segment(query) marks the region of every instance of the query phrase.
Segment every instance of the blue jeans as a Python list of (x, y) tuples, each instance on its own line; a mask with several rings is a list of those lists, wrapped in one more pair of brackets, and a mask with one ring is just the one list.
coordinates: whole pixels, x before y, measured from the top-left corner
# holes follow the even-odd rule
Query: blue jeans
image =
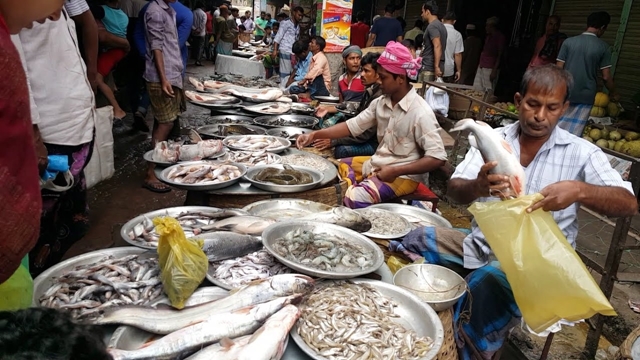
[(292, 85), (289, 89), (289, 94), (298, 94), (303, 93), (308, 91), (313, 100), (316, 96), (329, 96), (330, 94), (325, 85), (324, 82), (323, 76), (317, 76), (311, 84), (309, 84), (307, 88), (297, 85)]

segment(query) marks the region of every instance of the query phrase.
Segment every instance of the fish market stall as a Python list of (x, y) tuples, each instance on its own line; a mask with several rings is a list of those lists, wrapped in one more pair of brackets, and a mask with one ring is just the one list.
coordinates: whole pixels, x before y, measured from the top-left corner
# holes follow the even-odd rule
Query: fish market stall
[(256, 61), (237, 56), (222, 55), (218, 55), (216, 61), (216, 65), (215, 69), (217, 74), (242, 74), (248, 76), (259, 76), (264, 78), (266, 73), (262, 61)]

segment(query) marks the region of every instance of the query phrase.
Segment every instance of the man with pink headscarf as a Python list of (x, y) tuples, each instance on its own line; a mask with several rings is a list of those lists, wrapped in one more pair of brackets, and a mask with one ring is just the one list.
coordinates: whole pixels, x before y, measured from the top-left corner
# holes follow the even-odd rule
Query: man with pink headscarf
[(317, 139), (335, 139), (352, 136), (358, 136), (370, 128), (377, 126), (377, 134), (379, 145), (374, 155), (370, 157), (357, 157), (341, 159), (340, 174), (349, 184), (343, 204), (351, 208), (361, 208), (413, 193), (420, 183), (427, 180), (425, 175), (445, 164), (447, 157), (439, 132), (439, 128), (435, 115), (425, 100), (416, 93), (408, 79), (416, 77), (421, 66), (420, 59), (414, 59), (408, 49), (398, 42), (389, 42), (378, 60), (378, 74), (380, 78), (380, 88), (383, 95), (372, 102), (368, 108), (355, 117), (331, 127), (300, 136), (297, 140), (298, 149), (310, 145)]

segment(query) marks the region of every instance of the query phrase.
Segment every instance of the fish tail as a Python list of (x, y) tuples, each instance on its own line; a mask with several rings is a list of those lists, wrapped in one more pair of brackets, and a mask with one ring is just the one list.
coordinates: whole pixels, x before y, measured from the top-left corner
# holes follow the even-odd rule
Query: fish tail
[(450, 132), (461, 131), (466, 130), (471, 128), (476, 122), (474, 119), (466, 118), (468, 119), (463, 119), (456, 122), (454, 126), (450, 131)]

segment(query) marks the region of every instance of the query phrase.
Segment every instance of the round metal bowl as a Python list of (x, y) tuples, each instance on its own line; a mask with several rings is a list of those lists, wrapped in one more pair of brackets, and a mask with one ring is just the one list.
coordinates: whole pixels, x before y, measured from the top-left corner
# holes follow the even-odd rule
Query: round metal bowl
[(165, 167), (173, 165), (175, 165), (175, 163), (169, 162), (165, 162), (153, 160), (153, 154), (154, 150), (149, 150), (143, 155), (143, 159), (146, 161), (154, 164), (161, 167)]
[(446, 310), (453, 306), (465, 293), (467, 289), (467, 285), (464, 279), (459, 275), (453, 271), (442, 266), (430, 264), (417, 264), (403, 267), (395, 273), (393, 281), (395, 285), (403, 288), (413, 293), (429, 305), (436, 311), (441, 311)]
[(77, 266), (94, 263), (108, 256), (113, 256), (118, 258), (136, 254), (142, 254), (149, 251), (138, 247), (118, 247), (113, 248), (97, 250), (73, 257), (57, 264), (43, 272), (33, 280), (33, 289), (32, 306), (36, 307), (40, 307), (39, 299), (55, 282), (55, 278), (60, 276), (64, 273), (73, 269)]
[(229, 124), (240, 124), (253, 125), (253, 118), (249, 116), (237, 115), (216, 115), (214, 116), (208, 116), (204, 119), (204, 123), (208, 125)]
[(213, 212), (222, 211), (219, 208), (203, 206), (182, 206), (180, 207), (174, 207), (156, 210), (142, 214), (133, 218), (123, 225), (120, 231), (121, 237), (128, 243), (134, 246), (145, 249), (153, 250), (157, 249), (158, 246), (146, 244), (142, 242), (130, 239), (129, 234), (137, 224), (142, 223), (145, 219), (145, 217), (152, 220), (154, 217), (165, 216), (176, 217), (182, 213), (187, 212), (195, 212), (199, 211), (204, 212)]
[(237, 124), (227, 123), (225, 124), (205, 125), (197, 128), (197, 132), (202, 135), (209, 137), (220, 139), (224, 139), (228, 136), (234, 136), (234, 134), (224, 136), (220, 134), (220, 127), (235, 126), (241, 126), (249, 129), (255, 131), (255, 135), (262, 135), (267, 134), (267, 130), (262, 127), (254, 125)]
[(293, 219), (333, 209), (331, 206), (324, 204), (307, 200), (279, 198), (280, 199), (274, 199), (259, 201), (245, 206), (242, 210), (246, 211), (252, 215), (261, 217), (272, 218), (278, 220), (284, 220)]
[(293, 142), (297, 139), (297, 137), (303, 134), (311, 133), (313, 131), (305, 128), (291, 127), (280, 127), (276, 128), (269, 129), (266, 133), (269, 135), (285, 138)]
[[(398, 317), (393, 320), (397, 323), (402, 325), (406, 328), (414, 330), (418, 336), (427, 336), (433, 340), (433, 345), (426, 355), (418, 360), (431, 360), (436, 358), (444, 341), (444, 329), (441, 321), (436, 312), (430, 307), (423, 302), (414, 294), (396, 286), (380, 281), (365, 279), (352, 279), (350, 281), (356, 284), (365, 284), (370, 286), (377, 290), (384, 296), (390, 299), (398, 305), (395, 309), (395, 313)], [(329, 360), (320, 355), (307, 345), (298, 333), (298, 321), (289, 333), (293, 340), (303, 351), (313, 359), (318, 360)]]
[(291, 106), (291, 110), (295, 113), (297, 113), (305, 115), (311, 115), (315, 113), (316, 109), (313, 107), (307, 104), (301, 103), (293, 103)]
[(241, 139), (245, 137), (252, 137), (250, 138), (259, 137), (263, 138), (266, 137), (271, 137), (276, 139), (283, 145), (280, 147), (269, 149), (264, 149), (270, 152), (279, 153), (291, 146), (291, 142), (287, 139), (275, 136), (255, 135), (236, 135), (227, 137), (223, 140), (223, 144), (229, 148), (234, 150), (251, 151), (258, 151), (263, 149), (252, 149), (252, 150), (244, 148), (237, 147), (233, 145), (229, 145), (229, 141), (236, 139)]
[(381, 209), (390, 211), (405, 218), (413, 227), (430, 226), (435, 226), (453, 228), (450, 222), (442, 216), (430, 211), (414, 206), (402, 204), (384, 203), (380, 203), (368, 207), (368, 208)]
[[(238, 183), (247, 172), (247, 167), (241, 164), (219, 161), (194, 161), (192, 162), (187, 162), (168, 167), (161, 172), (159, 179), (163, 182), (176, 188), (189, 191), (207, 191), (225, 188)], [(178, 183), (168, 179), (168, 174), (176, 167), (183, 166), (206, 165), (209, 164), (226, 164), (238, 167), (241, 173), (239, 177), (223, 182), (215, 184), (208, 184), (204, 185), (196, 184), (186, 184)]]
[(295, 170), (303, 171), (309, 173), (312, 177), (313, 181), (309, 184), (291, 185), (279, 185), (255, 180), (254, 177), (261, 171), (270, 168), (284, 169), (284, 165), (278, 164), (276, 165), (270, 165), (254, 166), (247, 171), (244, 177), (251, 185), (263, 190), (279, 193), (296, 193), (310, 190), (318, 186), (322, 182), (324, 177), (323, 173), (312, 168), (296, 166), (290, 166)]
[[(412, 227), (410, 223), (406, 219), (400, 215), (393, 212), (377, 208), (369, 208), (356, 209), (355, 211), (359, 212), (363, 216), (367, 218), (365, 214), (368, 212), (372, 212), (383, 213), (387, 216), (395, 217), (397, 222), (403, 225), (403, 230), (397, 233), (390, 234), (384, 233), (386, 234), (375, 233), (373, 229), (363, 234), (368, 237), (379, 239), (398, 239), (403, 237), (411, 231)], [(375, 220), (368, 219), (373, 223)]]
[[(235, 159), (234, 156), (237, 156), (237, 152), (241, 152), (237, 150), (233, 150), (226, 153), (224, 157), (220, 158), (220, 160), (225, 161), (230, 161), (241, 164), (247, 166), (247, 168), (250, 168), (257, 165), (244, 162), (240, 162)], [(279, 155), (272, 153), (270, 154), (274, 157), (274, 162), (268, 165), (274, 164), (278, 164), (282, 163), (282, 157)]]
[[(283, 264), (301, 273), (316, 277), (330, 279), (348, 279), (353, 278), (374, 272), (384, 263), (384, 254), (378, 245), (364, 236), (354, 231), (337, 225), (325, 223), (308, 221), (298, 221), (292, 220), (273, 224), (263, 230), (262, 239), (263, 243), (267, 251)], [(323, 233), (345, 240), (350, 243), (359, 245), (372, 252), (373, 256), (373, 264), (367, 268), (361, 270), (350, 272), (338, 272), (322, 270), (314, 268), (295, 262), (291, 261), (280, 255), (274, 250), (273, 246), (277, 241), (288, 233), (297, 229), (301, 229), (315, 233)]]
[(315, 96), (315, 100), (316, 99), (322, 102), (337, 103), (338, 103), (340, 99), (339, 97), (329, 96)]
[(301, 115), (270, 115), (268, 116), (261, 116), (254, 119), (254, 123), (260, 126), (273, 128), (276, 127), (287, 127), (310, 128), (319, 123), (319, 119), (313, 116)]

